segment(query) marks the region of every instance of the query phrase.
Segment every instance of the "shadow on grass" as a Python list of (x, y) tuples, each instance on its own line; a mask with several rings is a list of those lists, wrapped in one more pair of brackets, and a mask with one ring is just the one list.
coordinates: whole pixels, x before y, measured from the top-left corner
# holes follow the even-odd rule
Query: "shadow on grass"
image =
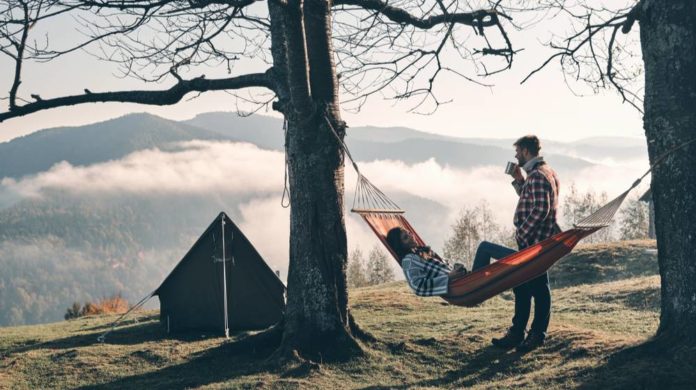
[[(29, 342), (7, 351), (8, 356), (40, 349), (51, 349), (55, 350), (77, 348), (92, 345), (98, 343), (98, 338), (104, 332), (92, 332), (90, 333), (83, 333), (59, 339), (43, 342)], [(131, 345), (164, 338), (166, 336), (158, 322), (149, 322), (117, 330), (108, 336), (108, 343), (115, 344)]]
[[(424, 387), (465, 388), (481, 385), (500, 383), (501, 378), (521, 376), (543, 369), (548, 364), (559, 366), (570, 364), (579, 360), (600, 354), (604, 351), (608, 354), (619, 350), (620, 346), (609, 346), (598, 344), (586, 346), (587, 338), (592, 336), (582, 332), (557, 332), (548, 338), (544, 346), (525, 355), (512, 350), (504, 350), (491, 346), (485, 347), (473, 353), (455, 353), (454, 357), (459, 362), (455, 368), (446, 372), (437, 378), (408, 382), (399, 385), (377, 386), (366, 387), (366, 389), (390, 389), (394, 388), (403, 389)], [(556, 379), (559, 384), (574, 382), (580, 377), (584, 378), (590, 375), (589, 370), (571, 369), (566, 372), (564, 377)], [(409, 348), (400, 348), (394, 353), (403, 353)], [(418, 360), (427, 361), (428, 356), (423, 356)]]
[(592, 300), (604, 303), (618, 303), (631, 310), (646, 311), (651, 311), (660, 312), (660, 290), (658, 285), (653, 288), (647, 288), (643, 290), (638, 290), (626, 292), (617, 292), (600, 296), (596, 295), (592, 296)]
[[(79, 389), (182, 389), (203, 386), (208, 384), (224, 382), (231, 379), (258, 374), (265, 372), (270, 372), (273, 368), (265, 362), (266, 353), (250, 356), (233, 352), (230, 347), (234, 343), (229, 343), (203, 351), (181, 364), (168, 366), (159, 370), (116, 379), (110, 382), (86, 386)], [(261, 379), (253, 384), (259, 386), (267, 386), (271, 383), (263, 383)]]
[[(186, 332), (167, 334), (158, 321), (153, 320), (122, 328), (118, 328), (114, 331), (106, 336), (105, 344), (126, 345), (135, 345), (147, 342), (169, 339), (184, 341), (199, 341), (203, 338), (214, 338), (220, 336), (209, 332)], [(98, 332), (82, 333), (72, 336), (45, 342), (28, 343), (9, 350), (6, 354), (8, 356), (40, 349), (65, 350), (88, 346), (100, 343), (97, 338), (105, 332), (100, 331)], [(238, 336), (246, 334), (248, 332), (238, 332), (231, 336)]]
[(499, 376), (501, 372), (507, 372), (511, 370), (518, 370), (517, 362), (523, 354), (518, 353), (513, 350), (505, 350), (492, 346), (488, 346), (472, 354), (463, 353), (455, 355), (455, 358), (462, 363), (458, 368), (447, 372), (442, 377), (407, 383), (397, 386), (370, 386), (363, 389), (407, 389), (416, 387), (449, 387), (464, 388), (472, 386), (478, 383), (483, 383), (493, 380), (493, 378)]
[(673, 343), (666, 343), (659, 339), (652, 339), (642, 344), (621, 350), (609, 356), (605, 364), (587, 371), (581, 375), (581, 389), (693, 389), (696, 382), (696, 347), (689, 347)]

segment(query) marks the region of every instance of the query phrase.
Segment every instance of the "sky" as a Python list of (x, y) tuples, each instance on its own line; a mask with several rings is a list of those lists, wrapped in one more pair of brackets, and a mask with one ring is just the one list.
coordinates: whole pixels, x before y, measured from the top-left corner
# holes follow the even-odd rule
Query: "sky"
[[(483, 87), (461, 78), (447, 75), (438, 79), (435, 89), (441, 101), (451, 101), (429, 116), (407, 112), (414, 105), (413, 101), (395, 103), (375, 96), (367, 102), (359, 113), (343, 111), (343, 117), (350, 126), (406, 126), (433, 133), (463, 137), (513, 138), (532, 132), (544, 139), (571, 141), (587, 137), (604, 136), (643, 137), (642, 118), (640, 112), (623, 103), (615, 91), (607, 90), (594, 94), (581, 84), (570, 82), (573, 92), (565, 82), (556, 62), (521, 86), (520, 81), (532, 70), (544, 61), (549, 53), (541, 44), (549, 37), (549, 31), (564, 31), (560, 22), (552, 22), (520, 32), (509, 29), (514, 48), (525, 49), (517, 54), (512, 69), (499, 75), (480, 80), (495, 86)], [(161, 107), (119, 103), (91, 104), (45, 111), (0, 123), (0, 143), (44, 128), (92, 123), (120, 116), (132, 112), (149, 112), (169, 119), (182, 120), (191, 118), (200, 113), (214, 111), (234, 111), (239, 103), (233, 96), (223, 92), (206, 93), (195, 99), (181, 102), (173, 106)], [(45, 98), (81, 93), (84, 88), (96, 91), (161, 88), (170, 87), (171, 81), (156, 85), (116, 77), (114, 65), (99, 61), (85, 52), (78, 52), (48, 63), (25, 63), (20, 91), (23, 96), (38, 94)], [(74, 20), (63, 18), (33, 29), (29, 39), (41, 39), (46, 34), (50, 34), (52, 45), (60, 46), (79, 38)], [(7, 96), (14, 69), (13, 63), (4, 55), (0, 60), (0, 95)], [(446, 46), (444, 58), (458, 71), (471, 75), (475, 73)], [(239, 72), (264, 70), (267, 66), (259, 61), (252, 61), (238, 67)], [(208, 69), (207, 75), (222, 74), (219, 69)], [(472, 40), (472, 47), (480, 47), (480, 41)], [(261, 110), (262, 115), (278, 114)], [(587, 94), (581, 97), (576, 94), (583, 91)]]

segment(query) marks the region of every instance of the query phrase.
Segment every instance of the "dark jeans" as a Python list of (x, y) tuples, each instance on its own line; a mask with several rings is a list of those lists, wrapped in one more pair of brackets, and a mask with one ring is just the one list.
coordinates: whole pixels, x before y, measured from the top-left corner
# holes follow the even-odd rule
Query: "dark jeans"
[(491, 258), (498, 260), (516, 252), (515, 250), (496, 244), (486, 241), (482, 241), (478, 246), (472, 267), (472, 271), (474, 271), (490, 264)]
[(511, 329), (514, 332), (524, 333), (530, 314), (531, 308), (531, 299), (534, 298), (534, 319), (530, 328), (530, 332), (540, 334), (545, 338), (550, 319), (551, 299), (548, 272), (532, 280), (513, 289), (515, 297), (515, 313), (512, 321), (513, 325)]
[[(521, 285), (513, 289), (515, 297), (515, 311), (512, 323), (511, 331), (519, 334), (523, 334), (525, 330), (530, 316), (531, 308), (531, 301), (534, 297), (534, 319), (531, 325), (530, 332), (538, 333), (545, 337), (550, 319), (551, 297), (549, 283), (548, 273), (544, 274)], [(499, 245), (484, 241), (478, 247), (472, 267), (473, 271), (490, 264), (491, 258), (498, 260), (516, 252), (515, 250)]]

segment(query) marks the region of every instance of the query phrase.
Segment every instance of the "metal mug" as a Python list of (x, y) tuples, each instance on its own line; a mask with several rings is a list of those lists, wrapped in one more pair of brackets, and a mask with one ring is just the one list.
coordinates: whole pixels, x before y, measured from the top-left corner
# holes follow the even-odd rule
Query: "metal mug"
[(515, 170), (516, 170), (518, 166), (516, 163), (512, 162), (507, 162), (506, 168), (505, 169), (505, 173), (509, 175), (512, 175)]

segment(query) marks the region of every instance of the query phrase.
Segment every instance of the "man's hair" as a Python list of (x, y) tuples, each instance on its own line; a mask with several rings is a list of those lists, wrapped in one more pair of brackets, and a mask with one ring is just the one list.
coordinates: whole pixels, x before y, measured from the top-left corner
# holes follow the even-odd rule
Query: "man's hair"
[(518, 139), (513, 145), (518, 147), (521, 149), (527, 149), (531, 154), (535, 156), (539, 154), (541, 147), (540, 141), (537, 136), (533, 135), (527, 135)]

